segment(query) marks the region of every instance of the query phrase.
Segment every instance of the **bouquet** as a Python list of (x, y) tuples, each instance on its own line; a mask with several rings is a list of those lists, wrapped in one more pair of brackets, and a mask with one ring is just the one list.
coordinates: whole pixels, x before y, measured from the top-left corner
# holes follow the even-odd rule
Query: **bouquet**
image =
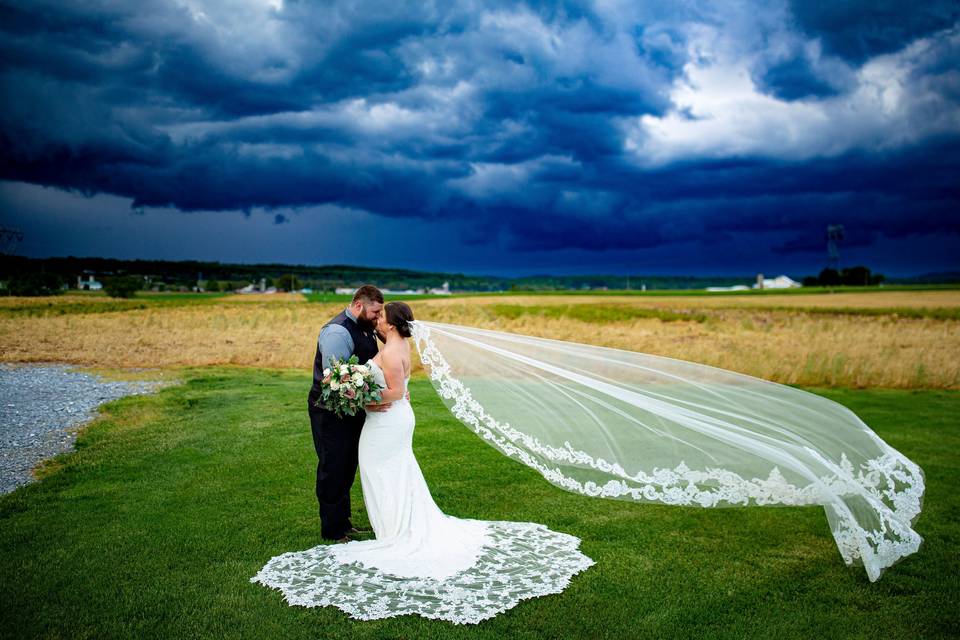
[(316, 401), (316, 405), (336, 413), (338, 417), (354, 416), (368, 404), (381, 401), (381, 389), (374, 379), (369, 367), (359, 364), (357, 356), (353, 355), (347, 361), (335, 360), (330, 368), (324, 369), (323, 373), (321, 397)]

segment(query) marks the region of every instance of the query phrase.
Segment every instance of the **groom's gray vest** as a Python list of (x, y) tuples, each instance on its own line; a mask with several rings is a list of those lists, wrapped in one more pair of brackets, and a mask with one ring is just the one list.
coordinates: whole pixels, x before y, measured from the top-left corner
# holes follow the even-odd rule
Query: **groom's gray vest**
[[(349, 333), (354, 344), (353, 354), (357, 356), (360, 364), (364, 364), (378, 354), (378, 345), (372, 330), (366, 331), (362, 328), (343, 311), (324, 326), (335, 324), (343, 326)], [(318, 341), (314, 362), (313, 377), (313, 385), (309, 394), (309, 400), (311, 405), (321, 396), (322, 388), (323, 370), (329, 366), (329, 362), (324, 362)]]

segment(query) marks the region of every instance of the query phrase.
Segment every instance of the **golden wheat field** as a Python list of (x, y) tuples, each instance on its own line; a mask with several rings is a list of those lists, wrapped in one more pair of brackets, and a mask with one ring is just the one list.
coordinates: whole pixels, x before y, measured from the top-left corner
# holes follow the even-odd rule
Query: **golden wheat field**
[[(750, 296), (490, 296), (410, 301), (418, 318), (596, 344), (700, 362), (790, 384), (862, 387), (960, 388), (960, 291), (887, 292)], [(227, 296), (193, 304), (146, 305), (141, 301), (104, 301), (104, 308), (89, 310), (90, 296), (70, 296), (42, 299), (5, 298), (0, 303), (0, 359), (5, 362), (64, 362), (95, 367), (122, 368), (224, 365), (309, 369), (318, 330), (345, 305), (312, 303), (298, 295), (274, 296)], [(33, 315), (18, 312), (37, 308), (45, 312)]]

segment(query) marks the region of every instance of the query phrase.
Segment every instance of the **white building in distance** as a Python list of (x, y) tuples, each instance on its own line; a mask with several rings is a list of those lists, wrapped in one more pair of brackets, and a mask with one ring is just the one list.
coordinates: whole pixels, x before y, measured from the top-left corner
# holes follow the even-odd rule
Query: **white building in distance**
[[(411, 289), (401, 290), (382, 289), (381, 292), (385, 295), (403, 296), (426, 295), (451, 295), (451, 293), (448, 282), (444, 282), (441, 288), (419, 289), (415, 290)], [(335, 288), (335, 293), (339, 295), (353, 295), (357, 289), (351, 288), (342, 288)]]
[(94, 291), (102, 289), (102, 283), (94, 279), (93, 275), (90, 275), (88, 280), (84, 281), (82, 276), (78, 276), (77, 283), (77, 289), (82, 290), (89, 290)]
[(715, 291), (713, 292), (722, 291), (735, 291), (748, 290), (751, 288), (746, 285), (732, 285), (734, 286), (725, 287), (719, 286), (707, 287), (705, 291)]
[[(785, 275), (781, 275), (773, 279), (764, 278), (762, 274), (758, 274), (756, 280), (751, 289), (785, 289), (797, 287), (801, 287), (802, 285)], [(746, 285), (736, 285), (727, 287), (707, 287), (706, 291), (718, 292), (727, 291), (749, 291), (751, 287)]]
[(758, 274), (757, 281), (753, 286), (754, 289), (786, 289), (798, 287), (801, 287), (802, 285), (785, 275), (776, 276), (778, 277), (771, 279), (763, 278), (762, 274)]

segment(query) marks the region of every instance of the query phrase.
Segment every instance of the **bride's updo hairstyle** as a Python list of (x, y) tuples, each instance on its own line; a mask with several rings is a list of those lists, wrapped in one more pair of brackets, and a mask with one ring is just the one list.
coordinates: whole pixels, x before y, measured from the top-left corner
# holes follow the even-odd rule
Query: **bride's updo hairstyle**
[(414, 318), (411, 308), (406, 303), (398, 301), (387, 302), (384, 308), (386, 321), (391, 325), (395, 327), (400, 335), (405, 338), (411, 337), (411, 330), (408, 324), (414, 320)]

